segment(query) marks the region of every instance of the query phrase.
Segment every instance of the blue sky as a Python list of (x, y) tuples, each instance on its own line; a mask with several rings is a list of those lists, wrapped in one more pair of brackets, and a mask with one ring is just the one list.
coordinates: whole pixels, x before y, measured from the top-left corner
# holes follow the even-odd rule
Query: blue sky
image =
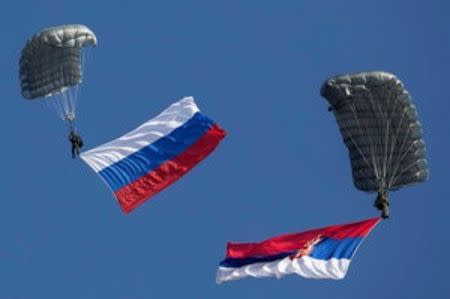
[[(1, 37), (0, 64), (1, 201), (0, 220), (0, 298), (106, 298), (111, 299), (180, 298), (426, 298), (431, 293), (446, 297), (450, 290), (448, 280), (450, 237), (446, 229), (450, 225), (448, 192), (450, 142), (448, 138), (450, 101), (448, 90), (450, 59), (450, 1), (408, 1), (170, 1), (23, 1), (4, 2), (0, 14)], [(336, 124), (319, 92), (322, 82), (332, 74), (376, 69), (393, 72), (402, 80), (413, 97), (423, 124), (431, 173), (429, 182), (392, 193), (392, 219), (379, 225), (359, 250), (344, 281), (313, 281), (291, 276), (281, 279), (249, 279), (216, 286), (215, 281), (216, 266), (223, 257), (227, 241), (255, 241), (279, 234), (373, 217), (378, 213), (371, 207), (374, 196), (356, 190), (353, 186), (347, 154)], [(213, 154), (181, 180), (129, 215), (123, 214), (105, 185), (82, 161), (71, 159), (65, 124), (43, 106), (21, 98), (18, 79), (18, 58), (27, 38), (44, 27), (71, 23), (84, 23), (96, 32), (100, 44), (90, 54), (78, 107), (78, 129), (84, 136), (86, 148), (91, 148), (131, 130), (183, 96), (193, 95), (203, 112), (226, 128), (229, 135)]]

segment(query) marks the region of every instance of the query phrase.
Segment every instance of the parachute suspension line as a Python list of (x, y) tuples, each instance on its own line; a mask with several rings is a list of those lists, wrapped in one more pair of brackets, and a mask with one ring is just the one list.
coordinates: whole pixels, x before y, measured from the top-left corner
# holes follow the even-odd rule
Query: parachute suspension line
[[(413, 166), (416, 165), (416, 161), (414, 161), (414, 162), (403, 168), (399, 173), (392, 177), (392, 185), (394, 185), (396, 181), (399, 177)], [(408, 147), (404, 153), (402, 155), (399, 160), (399, 164), (400, 166), (402, 161), (403, 163), (404, 158), (409, 152), (414, 144), (414, 142), (412, 142)], [(397, 168), (399, 168), (398, 166)], [(398, 169), (397, 170), (398, 172)]]
[[(377, 146), (379, 142), (378, 138), (378, 131), (377, 129), (376, 133), (374, 129), (371, 133), (372, 128), (371, 127), (370, 121), (366, 121), (368, 122), (365, 122), (365, 131), (370, 141), (370, 147), (372, 158), (372, 162), (375, 166), (375, 169), (377, 169), (377, 176), (378, 182), (379, 182), (381, 175), (381, 167), (379, 167), (378, 160), (378, 150)], [(374, 104), (372, 96), (371, 96), (369, 92), (368, 97), (369, 101), (370, 105), (369, 105), (371, 113), (373, 114), (373, 120), (376, 124), (376, 126), (379, 126), (379, 117), (378, 117), (375, 104)]]
[(62, 119), (65, 119), (66, 114), (65, 111), (64, 106), (66, 99), (65, 101), (65, 96), (63, 93), (59, 93), (53, 97), (52, 98), (52, 99), (54, 102), (58, 113)]
[[(390, 126), (391, 122), (389, 118), (385, 118), (386, 126), (384, 141), (384, 145), (383, 158), (384, 156), (383, 163), (383, 175), (385, 187), (387, 187), (387, 182), (385, 182), (389, 179), (387, 178), (388, 172), (387, 173), (388, 165), (388, 157), (389, 142), (390, 140), (389, 136), (390, 130)], [(395, 148), (394, 147), (393, 144), (391, 149)]]
[[(371, 154), (371, 158), (376, 178), (379, 183), (380, 179), (380, 170), (377, 159), (377, 145), (372, 138), (370, 130), (371, 130), (369, 121), (364, 124), (365, 135), (368, 136), (369, 141), (369, 145)], [(372, 111), (375, 116), (375, 121), (378, 125), (378, 119), (376, 115), (375, 107), (373, 103), (372, 102), (370, 107)]]
[[(86, 65), (86, 57), (85, 57), (87, 53), (91, 53), (89, 52), (89, 48), (86, 48), (82, 50), (81, 59), (81, 78), (84, 78), (85, 69)], [(80, 82), (80, 84), (77, 84), (75, 90), (75, 94), (74, 92), (75, 99), (78, 99), (81, 89), (81, 83), (83, 82)]]
[[(398, 97), (394, 98), (392, 90), (390, 90), (384, 87), (384, 92), (388, 93), (387, 98), (386, 109), (384, 112), (378, 100), (377, 105), (380, 112), (381, 117), (385, 120), (384, 124), (380, 124), (383, 129), (384, 133), (384, 142), (383, 141), (380, 146), (383, 146), (383, 142), (384, 144), (383, 165), (382, 164), (383, 172), (383, 181), (379, 189), (377, 197), (373, 205), (381, 212), (381, 217), (385, 219), (389, 218), (390, 210), (390, 205), (388, 193), (387, 189), (391, 188), (388, 175), (388, 171), (391, 167), (391, 162), (396, 142), (396, 135), (392, 138), (389, 138), (390, 131), (391, 125), (393, 129), (396, 124), (391, 123), (391, 119), (395, 111), (395, 107), (398, 101)], [(373, 104), (373, 98), (371, 94), (369, 95)], [(399, 120), (399, 125), (404, 120)], [(400, 132), (397, 129), (397, 135)], [(389, 150), (389, 156), (387, 155)]]
[(72, 113), (74, 110), (74, 105), (72, 95), (73, 90), (71, 87), (70, 90), (69, 88), (65, 94), (66, 102), (67, 111), (68, 113)]
[[(349, 105), (349, 106), (353, 114), (358, 126), (361, 135), (365, 135), (368, 136), (369, 140), (369, 145), (371, 154), (372, 166), (373, 167), (370, 167), (374, 172), (377, 179), (379, 179), (379, 175), (378, 171), (377, 166), (374, 161), (373, 141), (372, 140), (370, 137), (370, 134), (368, 134), (367, 129), (366, 127), (364, 131), (363, 128), (361, 125), (361, 123), (357, 115), (355, 105), (353, 104)], [(366, 161), (368, 161), (367, 160), (361, 152), (362, 155)]]
[(372, 166), (367, 159), (360, 148), (355, 140), (346, 126), (344, 127), (345, 131), (347, 137), (348, 136), (359, 153), (368, 167), (369, 168), (373, 171), (374, 171), (373, 167)]
[[(377, 120), (377, 125), (380, 129), (377, 133), (377, 137), (376, 152), (379, 156), (376, 157), (379, 162), (379, 166), (382, 172), (380, 185), (379, 186), (379, 191), (384, 191), (387, 187), (387, 156), (389, 139), (390, 125), (390, 119), (388, 113), (390, 106), (390, 99), (392, 95), (392, 91), (388, 91), (387, 101), (386, 105), (382, 106), (379, 101), (381, 100), (375, 101), (371, 93), (369, 93), (369, 97), (373, 108), (373, 112)], [(379, 113), (380, 117), (379, 117), (375, 110), (375, 105), (378, 109)], [(386, 88), (387, 87), (383, 87), (385, 93)], [(387, 109), (383, 109), (384, 106)], [(383, 155), (380, 155), (382, 153), (383, 151)]]
[(409, 165), (404, 167), (401, 172), (398, 173), (392, 180), (392, 185), (395, 185), (396, 182), (401, 175), (407, 171), (412, 167), (416, 165), (416, 162), (414, 162), (410, 164)]
[[(389, 183), (389, 186), (392, 186), (394, 178), (397, 176), (397, 173), (400, 167), (401, 163), (408, 152), (410, 148), (413, 144), (413, 141), (408, 147), (408, 151), (404, 152), (405, 145), (408, 138), (408, 135), (410, 130), (410, 126), (408, 126), (406, 133), (405, 133), (403, 141), (399, 151), (401, 153), (403, 153), (401, 157), (396, 161), (395, 165), (391, 174), (391, 179)], [(402, 118), (404, 117), (404, 114), (403, 113)], [(405, 113), (404, 111), (402, 112)]]
[[(391, 105), (392, 91), (388, 89), (387, 103), (386, 108), (383, 112), (384, 128), (385, 128), (384, 132), (385, 134), (384, 139), (381, 145), (380, 144), (380, 148), (383, 147), (383, 142), (384, 144), (383, 156), (382, 160), (383, 176), (383, 189), (387, 188), (387, 183), (388, 177), (387, 179), (388, 171), (388, 165), (387, 161), (388, 159), (389, 143), (389, 139), (391, 128), (391, 121), (389, 113), (389, 109), (392, 108)], [(377, 101), (378, 106), (380, 111), (383, 110), (383, 109), (379, 101)]]
[(66, 118), (66, 115), (65, 110), (63, 105), (63, 101), (65, 101), (64, 96), (59, 93), (59, 92), (44, 98), (40, 101), (38, 101), (38, 102), (43, 104), (46, 108), (52, 110), (56, 112), (57, 116), (63, 120), (67, 119)]
[(75, 105), (74, 109), (76, 109), (77, 103), (78, 105), (77, 100), (79, 96), (80, 86), (80, 84), (78, 84), (74, 86), (74, 90), (73, 95), (74, 107)]
[[(390, 89), (392, 90), (388, 90), (388, 98), (387, 96), (388, 103), (387, 107), (391, 109), (390, 113), (387, 117), (392, 123), (392, 127), (395, 131), (395, 132), (390, 139), (391, 142), (390, 147), (391, 150), (387, 159), (388, 160), (387, 165), (388, 172), (386, 176), (388, 184), (387, 184), (386, 188), (390, 189), (395, 185), (399, 177), (407, 171), (416, 164), (416, 161), (406, 166), (401, 166), (405, 158), (414, 146), (414, 140), (410, 143), (408, 143), (408, 134), (410, 131), (410, 126), (408, 127), (401, 143), (401, 146), (397, 154), (397, 159), (393, 162), (394, 153), (398, 140), (399, 142), (400, 131), (403, 127), (404, 121), (407, 114), (407, 108), (402, 110), (401, 117), (396, 119), (397, 120), (396, 124), (392, 116), (396, 113), (398, 104), (402, 96), (409, 96), (403, 92), (399, 95), (393, 95), (394, 89)], [(387, 131), (386, 134), (390, 134)], [(397, 126), (395, 129), (395, 124)]]
[(384, 183), (384, 188), (389, 188), (388, 183), (389, 179), (388, 175), (388, 170), (390, 169), (393, 151), (395, 147), (395, 141), (390, 137), (391, 125), (394, 130), (394, 124), (391, 119), (393, 114), (395, 110), (395, 106), (397, 102), (397, 97), (393, 97), (393, 90), (386, 87), (383, 88), (385, 93), (387, 91), (387, 101), (385, 117), (386, 126), (384, 142), (384, 151), (383, 176), (385, 180)]
[[(381, 185), (379, 185), (378, 195), (373, 205), (381, 212), (381, 217), (385, 219), (389, 218), (390, 210), (390, 205), (388, 191), (389, 187), (388, 168), (390, 169), (390, 163), (387, 161), (391, 159), (395, 146), (395, 139), (391, 144), (389, 136), (391, 123), (391, 118), (395, 110), (391, 105), (391, 103), (396, 101), (390, 99), (393, 98), (393, 91), (385, 86), (383, 86), (383, 93), (387, 95), (386, 100), (385, 109), (380, 105), (380, 101), (377, 101), (378, 110), (379, 110), (382, 123), (377, 123), (381, 129), (379, 133), (380, 143), (380, 152), (377, 147), (377, 153), (381, 154), (381, 150), (383, 150), (383, 155), (380, 159), (380, 166), (383, 172)], [(372, 105), (374, 105), (374, 100), (372, 95), (370, 92), (369, 95)], [(374, 114), (379, 120), (379, 118), (374, 110)], [(388, 149), (390, 149), (390, 154), (388, 159)], [(384, 132), (384, 139), (382, 135)]]
[[(372, 154), (373, 158), (373, 163), (377, 164), (378, 171), (383, 173), (377, 173), (377, 181), (379, 190), (383, 190), (386, 186), (383, 165), (383, 158), (379, 155), (381, 152), (383, 144), (381, 130), (372, 129), (376, 132), (376, 143), (372, 145), (375, 149), (375, 153)], [(376, 104), (373, 97), (371, 93), (367, 93), (371, 104), (371, 108), (377, 127), (382, 128), (384, 127), (383, 119), (386, 119), (386, 114), (377, 100), (377, 104)], [(378, 107), (379, 116), (376, 110)], [(370, 122), (366, 125), (369, 126)], [(368, 134), (370, 140), (370, 134)]]
[[(398, 119), (396, 131), (391, 136), (389, 139), (391, 145), (389, 155), (387, 155), (387, 162), (388, 168), (386, 176), (389, 182), (387, 187), (389, 188), (391, 187), (390, 183), (392, 176), (392, 167), (394, 163), (392, 160), (393, 158), (394, 150), (396, 146), (397, 140), (400, 130), (403, 125), (404, 115), (401, 115), (403, 116), (399, 119)], [(392, 106), (391, 114), (387, 117), (391, 120), (393, 115), (395, 112), (397, 108), (397, 104), (399, 103), (399, 96), (395, 96), (394, 102)], [(394, 120), (392, 124), (392, 129), (395, 130), (395, 125)]]
[(70, 114), (72, 111), (72, 107), (71, 103), (70, 94), (69, 95), (70, 90), (66, 90), (66, 91), (61, 92), (61, 96), (62, 100), (60, 101), (62, 109), (64, 114), (64, 118), (68, 120), (72, 119)]
[[(72, 108), (71, 112), (75, 116), (75, 112), (79, 104), (78, 103), (78, 99), (82, 90), (81, 85), (82, 81), (81, 83), (77, 84), (71, 88), (70, 88), (69, 92), (71, 92), (70, 97), (70, 104)], [(87, 47), (82, 49), (81, 60), (81, 76), (82, 80), (84, 80), (85, 70), (88, 58), (91, 52), (91, 48)]]
[(75, 111), (76, 113), (77, 96), (78, 84), (70, 88), (69, 89), (67, 93), (68, 101), (68, 109), (69, 113), (73, 115), (74, 118), (76, 116)]
[[(396, 171), (396, 165), (398, 164), (399, 160), (395, 161), (393, 161), (394, 151), (395, 148), (397, 143), (401, 128), (402, 128), (404, 120), (404, 115), (406, 114), (402, 114), (401, 118), (399, 119), (397, 129), (395, 133), (392, 138), (392, 146), (391, 151), (389, 157), (389, 163), (390, 167), (388, 188), (392, 187), (392, 180)], [(401, 149), (402, 150), (403, 146)]]
[(74, 87), (69, 89), (66, 95), (67, 95), (68, 100), (67, 105), (68, 103), (68, 111), (74, 115), (75, 115), (76, 103), (76, 98), (74, 92), (76, 88), (77, 87)]
[(75, 115), (76, 105), (76, 86), (74, 86), (58, 92), (46, 98), (45, 98), (44, 102), (54, 109), (59, 117), (63, 120), (75, 119), (76, 113)]
[(386, 166), (387, 164), (386, 170), (387, 188), (390, 188), (391, 186), (392, 167), (393, 163), (394, 152), (397, 142), (397, 138), (400, 132), (400, 130), (403, 124), (403, 116), (399, 119), (397, 119), (397, 130), (395, 130), (395, 120), (392, 118), (396, 112), (399, 97), (394, 93), (393, 89), (389, 89), (388, 103), (388, 107), (391, 109), (391, 113), (386, 117), (389, 119), (389, 123), (392, 124), (392, 128), (393, 134), (391, 132), (388, 142), (390, 144), (390, 148), (389, 155), (386, 151)]

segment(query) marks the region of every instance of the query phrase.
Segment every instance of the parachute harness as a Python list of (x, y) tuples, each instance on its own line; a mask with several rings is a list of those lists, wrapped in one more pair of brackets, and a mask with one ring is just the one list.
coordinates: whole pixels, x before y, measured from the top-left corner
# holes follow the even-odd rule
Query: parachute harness
[(83, 146), (84, 144), (82, 139), (80, 135), (76, 133), (76, 130), (74, 124), (74, 117), (69, 116), (68, 115), (67, 120), (69, 123), (69, 128), (70, 132), (68, 138), (71, 144), (71, 148), (72, 158), (74, 159), (80, 154), (80, 150)]
[(381, 211), (381, 216), (384, 220), (385, 219), (389, 218), (390, 209), (389, 211), (390, 204), (388, 194), (388, 192), (383, 190), (378, 192), (378, 195), (374, 203), (374, 207)]

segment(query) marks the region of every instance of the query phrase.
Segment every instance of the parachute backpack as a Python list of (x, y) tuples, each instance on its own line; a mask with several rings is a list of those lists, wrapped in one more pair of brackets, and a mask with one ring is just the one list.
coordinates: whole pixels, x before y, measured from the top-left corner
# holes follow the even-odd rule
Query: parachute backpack
[(51, 107), (57, 112), (58, 116), (68, 123), (70, 132), (69, 139), (72, 144), (72, 156), (76, 157), (83, 143), (80, 136), (76, 133), (74, 124), (76, 116), (76, 103), (83, 76), (83, 48), (86, 46), (97, 46), (97, 40), (95, 34), (87, 27), (83, 25), (63, 25), (45, 29), (38, 33), (28, 40), (21, 53), (20, 62), (20, 77), (22, 94), (24, 98), (32, 100), (37, 99)]
[(416, 109), (409, 94), (401, 82), (395, 75), (385, 72), (378, 71), (335, 76), (325, 81), (321, 89), (321, 94), (330, 104), (329, 110), (333, 112), (348, 150), (351, 162), (353, 181), (357, 189), (368, 192), (378, 192), (374, 206), (382, 211), (382, 218), (389, 218), (389, 205), (388, 192), (399, 189), (404, 186), (420, 183), (428, 179), (429, 173), (426, 157), (426, 147), (422, 137), (422, 127), (419, 121)]

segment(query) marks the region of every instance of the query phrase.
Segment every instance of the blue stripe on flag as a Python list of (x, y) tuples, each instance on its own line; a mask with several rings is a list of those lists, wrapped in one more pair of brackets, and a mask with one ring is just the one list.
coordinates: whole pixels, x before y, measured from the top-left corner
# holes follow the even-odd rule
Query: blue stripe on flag
[(316, 259), (327, 260), (332, 258), (336, 258), (340, 259), (341, 258), (350, 259), (353, 255), (354, 252), (363, 239), (364, 238), (347, 238), (339, 240), (335, 239), (328, 238), (323, 241), (316, 244), (312, 252), (309, 256)]
[[(347, 238), (338, 240), (336, 239), (327, 238), (315, 245), (313, 252), (309, 256), (316, 259), (324, 260), (328, 260), (332, 258), (343, 259), (350, 259), (363, 238)], [(275, 255), (259, 257), (237, 258), (227, 258), (220, 263), (221, 267), (237, 268), (248, 265), (258, 263), (267, 263), (283, 259), (296, 254), (297, 250), (283, 253)]]
[(237, 268), (248, 265), (258, 263), (265, 263), (272, 262), (277, 260), (281, 260), (296, 253), (296, 251), (292, 251), (292, 252), (283, 253), (275, 255), (269, 256), (260, 257), (238, 258), (228, 258), (224, 260), (220, 263), (220, 266), (225, 267), (233, 268)]
[(214, 122), (206, 116), (197, 111), (194, 116), (185, 123), (167, 135), (162, 137), (153, 143), (140, 149), (134, 153), (100, 171), (99, 174), (107, 183), (114, 192), (129, 184), (155, 169), (165, 162), (174, 158), (180, 154), (188, 148), (204, 135), (212, 126)]

